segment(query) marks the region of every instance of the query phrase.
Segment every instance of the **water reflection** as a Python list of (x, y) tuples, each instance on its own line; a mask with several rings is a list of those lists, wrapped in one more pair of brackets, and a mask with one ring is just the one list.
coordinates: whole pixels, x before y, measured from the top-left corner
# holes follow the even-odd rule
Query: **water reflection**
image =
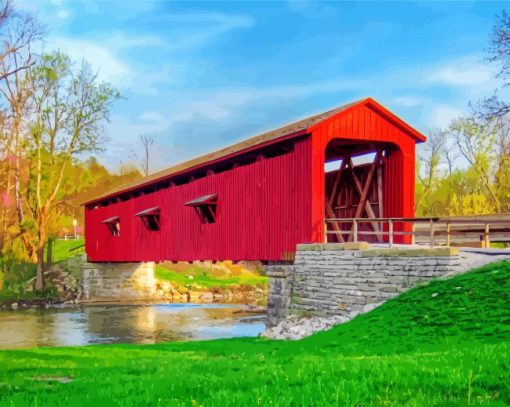
[(245, 336), (256, 336), (265, 329), (263, 316), (243, 316), (243, 309), (238, 306), (215, 304), (152, 304), (150, 305), (84, 305), (73, 307), (61, 307), (46, 309), (27, 309), (0, 313), (0, 348), (22, 348), (26, 347), (82, 345), (98, 343), (142, 343), (146, 344), (169, 341), (223, 338)]

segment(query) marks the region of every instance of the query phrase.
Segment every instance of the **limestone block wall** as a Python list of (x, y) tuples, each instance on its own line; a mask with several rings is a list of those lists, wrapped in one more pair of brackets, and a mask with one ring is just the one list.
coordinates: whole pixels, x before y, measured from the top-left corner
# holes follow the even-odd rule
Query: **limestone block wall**
[(292, 266), (267, 266), (266, 271), (269, 278), (269, 285), (267, 305), (267, 317), (269, 326), (273, 326), (288, 316), (290, 305), (291, 296), (293, 271)]
[(346, 243), (344, 244), (316, 244), (298, 245), (294, 264), (285, 266), (267, 266), (266, 270), (270, 280), (268, 304), (268, 317), (270, 325), (276, 324), (289, 313), (305, 313), (330, 316), (346, 314), (355, 311), (362, 311), (365, 306), (387, 300), (420, 283), (460, 271), (460, 264), (458, 250), (454, 248), (373, 248), (366, 243)]
[(156, 280), (154, 276), (154, 262), (140, 263), (90, 263), (86, 262), (82, 264), (82, 301), (119, 301), (150, 300), (156, 298)]

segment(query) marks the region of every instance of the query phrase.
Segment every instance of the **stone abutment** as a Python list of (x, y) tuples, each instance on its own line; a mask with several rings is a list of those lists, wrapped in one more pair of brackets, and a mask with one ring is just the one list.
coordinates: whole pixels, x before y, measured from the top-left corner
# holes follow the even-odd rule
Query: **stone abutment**
[(266, 272), (269, 277), (268, 324), (273, 327), (290, 314), (327, 316), (344, 315), (361, 312), (372, 304), (378, 304), (421, 283), (460, 271), (459, 251), (455, 248), (444, 247), (438, 248), (375, 248), (366, 243), (346, 243), (342, 244), (308, 244), (298, 245), (294, 265), (276, 265), (266, 266)]

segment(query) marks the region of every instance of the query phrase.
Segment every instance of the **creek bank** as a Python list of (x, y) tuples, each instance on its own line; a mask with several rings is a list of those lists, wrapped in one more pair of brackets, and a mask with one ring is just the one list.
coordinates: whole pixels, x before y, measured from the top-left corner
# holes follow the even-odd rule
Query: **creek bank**
[(168, 281), (162, 281), (158, 280), (156, 283), (156, 298), (160, 300), (172, 302), (212, 303), (220, 302), (225, 303), (250, 304), (258, 305), (265, 304), (267, 296), (267, 287), (244, 285), (233, 285), (225, 287), (195, 290), (184, 287), (179, 287)]
[(38, 307), (43, 308), (52, 305), (61, 304), (122, 302), (171, 303), (219, 303), (265, 305), (267, 297), (267, 285), (230, 284), (219, 287), (202, 287), (196, 284), (186, 286), (165, 280), (160, 280), (154, 277), (153, 270), (148, 263), (138, 266), (131, 264), (118, 265), (104, 264), (88, 264), (84, 255), (77, 255), (54, 265), (45, 272), (45, 281), (48, 292), (41, 296), (37, 295), (33, 290), (35, 278), (30, 279), (24, 283), (20, 292), (14, 292), (6, 299), (0, 299), (0, 309), (6, 310), (17, 309), (21, 307)]
[(50, 307), (52, 305), (56, 305), (64, 303), (61, 300), (53, 298), (45, 298), (43, 299), (33, 299), (29, 300), (19, 299), (13, 300), (13, 299), (0, 302), (0, 306), (2, 310), (17, 310), (21, 308), (39, 308), (41, 309)]

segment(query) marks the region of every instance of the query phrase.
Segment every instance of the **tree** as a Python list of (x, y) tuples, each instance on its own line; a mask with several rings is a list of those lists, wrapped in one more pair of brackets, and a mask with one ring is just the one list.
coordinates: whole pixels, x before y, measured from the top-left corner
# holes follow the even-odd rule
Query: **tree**
[(445, 144), (445, 133), (439, 129), (430, 130), (427, 136), (427, 142), (425, 146), (425, 151), (421, 156), (421, 160), (424, 164), (423, 172), (418, 169), (417, 176), (420, 188), (418, 189), (416, 199), (415, 208), (418, 208), (422, 203), (429, 196), (438, 180), (439, 173), (439, 169)]
[(495, 134), (494, 145), (495, 153), (494, 168), (494, 178), (495, 189), (501, 204), (501, 209), (505, 212), (510, 211), (510, 122), (507, 116), (495, 118), (493, 125)]
[(148, 176), (150, 173), (150, 161), (154, 144), (154, 138), (149, 135), (140, 135), (138, 141), (140, 149), (136, 147), (131, 152), (132, 157), (138, 162), (141, 168), (142, 172), (144, 176)]
[(66, 197), (65, 181), (66, 169), (79, 154), (99, 151), (104, 140), (101, 135), (102, 124), (109, 119), (109, 114), (112, 103), (120, 96), (118, 91), (107, 83), (98, 83), (96, 74), (91, 71), (90, 66), (83, 62), (78, 69), (65, 54), (58, 52), (42, 56), (40, 62), (30, 70), (30, 81), (34, 95), (27, 140), (26, 152), (30, 160), (25, 202), (30, 216), (37, 262), (37, 270), (35, 288), (38, 292), (44, 288), (43, 262), (44, 249), (48, 236), (48, 229), (50, 220)]
[[(490, 43), (488, 60), (500, 64), (500, 70), (497, 76), (504, 81), (504, 86), (510, 86), (510, 14), (504, 10), (497, 18), (493, 28)], [(501, 117), (510, 113), (510, 103), (500, 100), (496, 90), (491, 97), (484, 99), (480, 105), (480, 113), (488, 118)]]
[[(25, 215), (22, 200), (22, 181), (23, 149), (25, 144), (27, 112), (30, 106), (31, 90), (27, 79), (28, 71), (36, 62), (37, 57), (32, 50), (34, 43), (41, 39), (44, 28), (29, 14), (19, 12), (13, 9), (11, 2), (5, 1), (0, 4), (0, 35), (2, 39), (2, 45), (0, 57), (0, 79), (1, 109), (0, 113), (1, 134), (0, 141), (1, 179), (0, 184), (3, 191), (3, 201), (0, 213), (1, 225), (0, 251), (3, 252), (7, 238), (12, 241), (17, 237), (21, 237), (30, 258), (34, 258), (29, 239), (25, 227)], [(14, 216), (11, 200), (15, 203)]]
[(484, 188), (488, 194), (497, 212), (501, 212), (501, 204), (494, 186), (491, 170), (491, 165), (494, 161), (494, 152), (492, 148), (495, 137), (493, 127), (486, 122), (473, 116), (472, 117), (460, 118), (454, 121), (450, 127), (450, 131), (456, 143), (460, 153), (470, 165), (472, 169), (476, 172)]

